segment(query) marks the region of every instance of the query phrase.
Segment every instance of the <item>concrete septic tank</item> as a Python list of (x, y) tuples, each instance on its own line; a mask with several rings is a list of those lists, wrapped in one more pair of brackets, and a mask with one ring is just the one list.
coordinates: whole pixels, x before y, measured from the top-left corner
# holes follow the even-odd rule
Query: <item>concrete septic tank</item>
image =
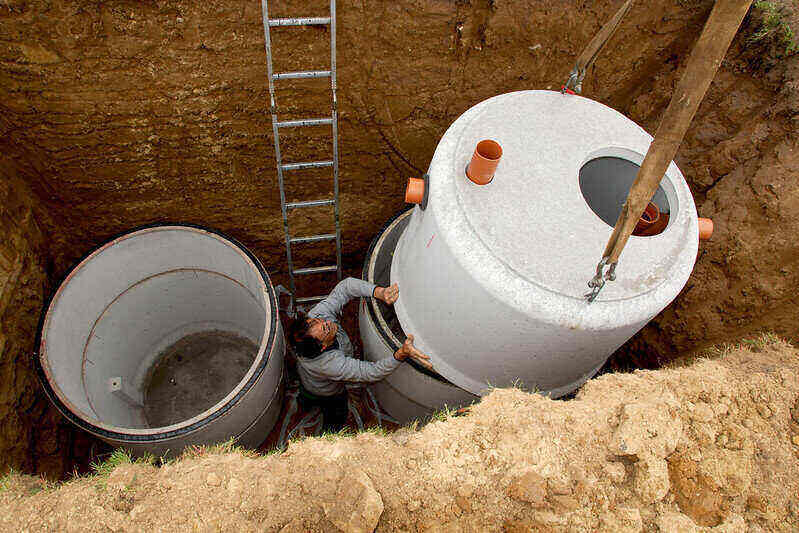
[(219, 442), (234, 437), (239, 444), (254, 447), (263, 442), (281, 410), (284, 345), (274, 289), (259, 260), (241, 245), (217, 232), (193, 226), (164, 225), (134, 231), (101, 246), (71, 271), (50, 302), (39, 329), (37, 367), (45, 392), (63, 415), (73, 423), (113, 445), (155, 454), (177, 453), (187, 445)]
[[(589, 304), (584, 297), (627, 193), (653, 138), (643, 129), (613, 109), (586, 98), (549, 91), (521, 91), (493, 97), (469, 109), (454, 122), (440, 140), (430, 165), (423, 194), (415, 191), (417, 202), (391, 250), (390, 281), (399, 283), (400, 296), (394, 307), (397, 329), (414, 334), (417, 347), (431, 356), (435, 375), (463, 393), (480, 396), (491, 386), (521, 385), (557, 398), (574, 390), (596, 373), (609, 356), (674, 299), (691, 275), (698, 247), (697, 215), (688, 184), (672, 161), (653, 200), (666, 223), (653, 236), (631, 236), (618, 264), (616, 281), (608, 283), (595, 301)], [(418, 415), (443, 406), (445, 395), (431, 401), (430, 377), (405, 364), (401, 390), (390, 377), (379, 398), (390, 415), (397, 402), (426, 403)], [(499, 144), (501, 157), (493, 179), (469, 179), (467, 169), (478, 142), (489, 139)], [(368, 304), (362, 304), (361, 327), (366, 357), (373, 360), (386, 350), (379, 318), (364, 316)], [(397, 409), (395, 416), (406, 418), (407, 410)]]

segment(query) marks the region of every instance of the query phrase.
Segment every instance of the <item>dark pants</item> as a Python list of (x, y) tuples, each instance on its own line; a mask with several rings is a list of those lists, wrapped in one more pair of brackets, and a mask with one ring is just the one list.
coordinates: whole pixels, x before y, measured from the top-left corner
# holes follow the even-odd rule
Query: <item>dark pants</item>
[(308, 410), (314, 407), (319, 407), (322, 413), (323, 419), (323, 431), (332, 432), (337, 432), (345, 427), (348, 415), (348, 394), (345, 392), (339, 395), (325, 397), (312, 394), (301, 386), (299, 397), (300, 403), (304, 410)]

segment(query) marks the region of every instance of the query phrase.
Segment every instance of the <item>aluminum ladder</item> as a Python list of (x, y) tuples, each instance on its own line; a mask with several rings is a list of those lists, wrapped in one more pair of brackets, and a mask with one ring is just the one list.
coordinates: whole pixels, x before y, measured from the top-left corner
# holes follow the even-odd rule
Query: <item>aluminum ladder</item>
[[(341, 236), (339, 216), (338, 148), (336, 78), (336, 0), (330, 0), (329, 17), (269, 18), (267, 0), (261, 0), (262, 12), (267, 60), (271, 116), (284, 231), (291, 300), (288, 310), (289, 314), (293, 314), (295, 304), (301, 305), (321, 300), (327, 295), (296, 298), (295, 276), (336, 272), (338, 280), (342, 280)], [(309, 26), (315, 25), (330, 25), (331, 70), (320, 70), (274, 73), (273, 66), (270, 29), (274, 27)], [(332, 104), (329, 118), (315, 118), (278, 121), (275, 91), (275, 81), (291, 79), (324, 78), (329, 77), (331, 81)], [(279, 130), (283, 128), (312, 127), (330, 124), (332, 133), (332, 160), (288, 163), (284, 163), (281, 156)], [(284, 182), (284, 172), (331, 167), (333, 174), (333, 197), (306, 201), (286, 202)], [(288, 210), (334, 205), (335, 233), (323, 233), (307, 236), (291, 236), (288, 220)], [(292, 245), (334, 240), (336, 245), (336, 265), (308, 267), (295, 269), (292, 260)]]

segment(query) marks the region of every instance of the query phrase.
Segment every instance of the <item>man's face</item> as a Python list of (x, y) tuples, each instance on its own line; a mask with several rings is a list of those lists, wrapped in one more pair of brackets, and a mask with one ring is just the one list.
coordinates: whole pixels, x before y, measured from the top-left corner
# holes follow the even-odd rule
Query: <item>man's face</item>
[(313, 337), (321, 342), (325, 346), (332, 344), (337, 331), (337, 325), (335, 322), (318, 318), (311, 318), (307, 320), (309, 325), (308, 333)]

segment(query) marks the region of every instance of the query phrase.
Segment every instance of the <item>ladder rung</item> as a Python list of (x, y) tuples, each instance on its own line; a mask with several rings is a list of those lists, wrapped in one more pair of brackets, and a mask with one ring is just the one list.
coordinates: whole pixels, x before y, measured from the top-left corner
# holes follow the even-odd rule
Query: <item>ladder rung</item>
[(323, 241), (330, 240), (334, 240), (337, 236), (334, 234), (321, 234), (317, 235), (302, 237), (295, 237), (290, 239), (290, 243), (307, 243)]
[(310, 267), (293, 270), (293, 275), (313, 274), (331, 272), (337, 271), (338, 266), (334, 265), (329, 266), (317, 267)]
[(326, 161), (305, 162), (285, 164), (281, 165), (282, 170), (300, 170), (304, 169), (315, 168), (332, 167), (334, 161), (330, 160)]
[(295, 301), (296, 303), (301, 304), (311, 302), (321, 301), (327, 297), (326, 295), (322, 296), (316, 296), (308, 297), (296, 298)]
[(287, 203), (286, 206), (287, 209), (312, 207), (328, 205), (333, 205), (336, 201), (333, 199), (326, 199), (324, 200), (320, 200), (304, 201)]
[(331, 70), (325, 70), (323, 71), (303, 71), (291, 72), (277, 73), (273, 74), (273, 79), (277, 80), (282, 79), (310, 78), (331, 77)]
[(283, 121), (276, 122), (277, 128), (288, 127), (298, 127), (309, 126), (324, 125), (328, 125), (332, 124), (332, 118), (319, 118), (315, 119), (306, 119)]
[(269, 19), (269, 27), (284, 26), (316, 25), (323, 25), (330, 24), (332, 18), (328, 17), (303, 17), (299, 18), (283, 18)]

